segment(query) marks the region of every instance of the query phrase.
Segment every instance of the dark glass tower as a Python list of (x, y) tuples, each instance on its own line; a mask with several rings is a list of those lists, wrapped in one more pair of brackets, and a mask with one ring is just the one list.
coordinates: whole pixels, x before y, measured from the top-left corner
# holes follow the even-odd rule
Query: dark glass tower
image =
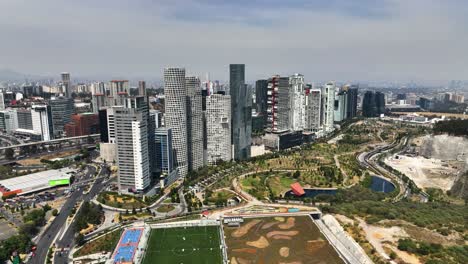
[(348, 99), (347, 97), (348, 102), (346, 111), (346, 115), (348, 119), (352, 119), (352, 118), (356, 117), (357, 113), (357, 109), (358, 93), (358, 86), (356, 85), (352, 85), (350, 89), (349, 88), (347, 92)]
[(252, 102), (251, 93), (249, 92), (245, 83), (245, 64), (230, 64), (230, 88), (232, 116), (232, 143), (234, 147), (234, 160), (245, 160), (250, 158), (251, 135), (252, 129)]

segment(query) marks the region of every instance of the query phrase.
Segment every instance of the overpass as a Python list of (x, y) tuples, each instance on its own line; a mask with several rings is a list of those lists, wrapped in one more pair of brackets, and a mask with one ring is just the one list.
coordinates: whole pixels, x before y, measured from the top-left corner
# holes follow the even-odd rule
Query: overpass
[(91, 138), (95, 139), (100, 137), (100, 134), (94, 134), (90, 135), (81, 136), (73, 137), (69, 137), (51, 140), (49, 141), (43, 141), (31, 142), (14, 145), (12, 145), (4, 147), (0, 147), (0, 151), (13, 148), (13, 149), (30, 146), (39, 145), (51, 145), (58, 144), (63, 142), (76, 141), (80, 142), (87, 139), (91, 137)]

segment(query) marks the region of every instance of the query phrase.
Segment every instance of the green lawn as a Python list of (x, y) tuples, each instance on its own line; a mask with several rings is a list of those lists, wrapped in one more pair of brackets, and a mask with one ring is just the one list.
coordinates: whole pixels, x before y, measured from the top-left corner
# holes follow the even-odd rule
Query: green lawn
[(176, 264), (184, 263), (185, 264), (213, 264), (222, 263), (222, 252), (220, 246), (221, 244), (219, 234), (219, 226), (209, 226), (207, 227), (184, 227), (161, 229), (153, 229), (148, 240), (148, 246), (146, 250), (146, 254), (143, 260), (143, 264), (159, 263)]

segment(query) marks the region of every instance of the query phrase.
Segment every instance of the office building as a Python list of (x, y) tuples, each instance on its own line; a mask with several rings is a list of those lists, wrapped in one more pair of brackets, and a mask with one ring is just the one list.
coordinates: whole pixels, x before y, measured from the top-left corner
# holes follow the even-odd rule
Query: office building
[(281, 77), (278, 75), (276, 75), (269, 79), (268, 78), (267, 95), (268, 95), (267, 102), (267, 130), (270, 132), (281, 132), (289, 130), (289, 120), (290, 104), (289, 81), (289, 77)]
[(252, 122), (251, 118), (252, 108), (252, 96), (245, 83), (245, 64), (230, 64), (230, 89), (231, 103), (232, 137), (233, 151), (235, 160), (245, 160), (250, 158), (251, 137), (252, 129)]
[(376, 105), (378, 113), (379, 116), (385, 113), (385, 109), (386, 103), (385, 94), (381, 92), (376, 92), (375, 95), (376, 101)]
[(206, 109), (207, 139), (207, 162), (210, 164), (215, 164), (218, 160), (228, 161), (232, 159), (231, 138), (231, 95), (214, 94), (207, 97), (206, 102), (207, 111)]
[(306, 131), (317, 132), (321, 129), (321, 102), (322, 98), (321, 93), (321, 89), (314, 89), (310, 86), (306, 89), (305, 104), (305, 110), (306, 116), (305, 121), (306, 119), (305, 129)]
[(71, 117), (74, 113), (75, 109), (74, 108), (74, 102), (72, 98), (57, 97), (59, 98), (53, 98), (49, 101), (52, 117), (54, 135), (55, 139), (64, 136), (64, 126), (71, 121)]
[(71, 122), (65, 125), (65, 132), (68, 137), (72, 137), (90, 135), (99, 133), (99, 118), (98, 114), (90, 113), (84, 113), (82, 114), (76, 114), (71, 116)]
[(325, 133), (329, 133), (333, 131), (334, 129), (334, 112), (335, 94), (335, 90), (336, 88), (334, 83), (332, 82), (328, 82), (322, 88), (322, 111), (323, 129)]
[(349, 89), (347, 91), (348, 98), (347, 101), (347, 108), (346, 113), (347, 119), (351, 119), (356, 117), (357, 115), (358, 95), (358, 85), (351, 85)]
[(172, 142), (173, 142), (172, 129), (164, 127), (160, 127), (155, 130), (155, 151), (156, 149), (155, 156), (155, 166), (157, 171), (162, 175), (169, 175), (174, 169), (174, 162)]
[(5, 132), (8, 133), (14, 133), (17, 128), (18, 130), (18, 120), (17, 113), (15, 110), (11, 109), (7, 109), (5, 110), (1, 110), (0, 113), (0, 129)]
[(341, 122), (347, 119), (348, 99), (348, 92), (346, 91), (340, 91), (336, 96), (335, 100), (334, 109), (334, 122)]
[(98, 113), (100, 109), (106, 106), (106, 94), (105, 83), (103, 82), (96, 82), (92, 84), (91, 85), (92, 103), (92, 107), (93, 113), (97, 114)]
[(5, 104), (4, 95), (2, 91), (0, 91), (0, 110), (4, 110), (5, 108)]
[(33, 130), (33, 128), (31, 110), (25, 109), (17, 109), (16, 111), (18, 119), (18, 128), (21, 129), (29, 130)]
[(62, 91), (63, 95), (67, 98), (72, 98), (72, 88), (71, 84), (70, 73), (66, 72), (62, 72), (61, 74), (62, 86)]
[(290, 95), (289, 96), (290, 100), (289, 123), (289, 130), (294, 131), (303, 131), (305, 128), (306, 119), (305, 108), (305, 89), (304, 76), (300, 74), (295, 74), (289, 77), (289, 91)]
[(123, 107), (113, 107), (116, 133), (117, 154), (118, 174), (118, 184), (120, 190), (132, 192), (142, 192), (150, 186), (151, 181), (149, 160), (148, 137), (148, 108), (147, 103), (143, 97), (126, 98)]
[(146, 82), (144, 81), (139, 81), (138, 84), (138, 95), (141, 96), (146, 96)]
[(125, 100), (128, 95), (130, 95), (130, 90), (129, 81), (127, 80), (112, 80), (110, 83), (110, 87), (109, 94), (106, 100), (107, 100), (106, 105), (111, 106), (118, 106), (123, 105)]
[(203, 122), (202, 103), (201, 84), (199, 78), (194, 76), (190, 76), (185, 78), (185, 83), (187, 94), (187, 133), (188, 169), (189, 171), (196, 170), (204, 166), (203, 145)]
[(385, 96), (384, 94), (380, 92), (366, 91), (364, 95), (362, 106), (362, 113), (364, 117), (377, 117), (385, 113)]
[(164, 82), (165, 104), (165, 126), (172, 129), (175, 166), (178, 168), (180, 177), (185, 177), (188, 171), (187, 134), (187, 107), (186, 103), (187, 91), (185, 85), (185, 68), (166, 68), (164, 71)]
[(46, 105), (32, 105), (31, 109), (33, 128), (34, 132), (40, 136), (41, 141), (49, 141), (53, 139), (53, 124), (52, 120), (51, 107)]
[(256, 110), (260, 115), (264, 116), (266, 123), (267, 114), (268, 88), (268, 80), (257, 80), (255, 86)]

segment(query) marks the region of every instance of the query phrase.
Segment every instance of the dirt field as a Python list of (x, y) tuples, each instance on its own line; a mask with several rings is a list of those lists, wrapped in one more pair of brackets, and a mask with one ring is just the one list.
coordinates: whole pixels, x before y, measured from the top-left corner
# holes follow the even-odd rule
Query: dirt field
[(423, 188), (439, 188), (445, 191), (450, 190), (456, 178), (459, 169), (455, 166), (453, 166), (448, 162), (444, 162), (437, 159), (429, 159), (422, 157), (413, 157), (398, 155), (398, 160), (394, 156), (385, 160), (386, 164), (405, 174), (415, 182), (418, 187)]
[(293, 263), (302, 264), (343, 263), (335, 251), (321, 234), (318, 229), (309, 217), (305, 216), (297, 217), (286, 217), (248, 219), (239, 227), (224, 227), (228, 249), (228, 256), (232, 263), (246, 264), (261, 263)]
[(441, 116), (450, 117), (464, 119), (468, 119), (468, 115), (451, 113), (445, 113), (427, 112), (397, 112), (394, 114), (399, 114), (403, 115), (410, 114), (415, 114), (415, 113), (422, 116), (432, 116), (443, 117)]
[(73, 151), (68, 151), (41, 156), (37, 158), (27, 159), (21, 160), (17, 162), (19, 164), (25, 166), (34, 165), (38, 165), (43, 164), (39, 161), (42, 159), (46, 159), (46, 160), (64, 157), (72, 155), (79, 153), (79, 150), (71, 150)]

